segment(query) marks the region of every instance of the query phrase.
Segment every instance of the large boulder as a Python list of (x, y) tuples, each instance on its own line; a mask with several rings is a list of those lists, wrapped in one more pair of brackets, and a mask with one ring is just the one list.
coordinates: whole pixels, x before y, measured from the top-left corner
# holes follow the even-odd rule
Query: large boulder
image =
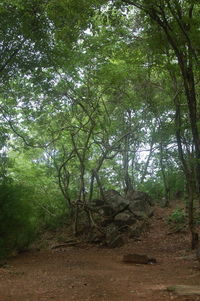
[(152, 208), (153, 203), (152, 200), (148, 194), (144, 192), (132, 190), (128, 192), (126, 196), (126, 200), (127, 200), (129, 204), (129, 208), (132, 213), (141, 218), (143, 218), (152, 217), (153, 213), (153, 206)]
[(100, 238), (104, 241), (101, 242), (109, 247), (118, 247), (124, 244), (124, 240), (125, 236), (131, 238), (137, 238), (143, 231), (146, 225), (146, 220), (153, 215), (152, 201), (148, 194), (143, 192), (133, 190), (128, 192), (124, 197), (118, 192), (114, 190), (108, 190), (104, 192), (104, 200), (97, 199), (92, 201), (90, 205), (97, 217), (99, 225), (103, 228), (103, 232), (105, 233), (104, 238), (99, 234), (93, 233), (91, 240), (98, 242)]
[(126, 195), (126, 199), (130, 202), (138, 200), (143, 200), (149, 204), (151, 206), (155, 205), (153, 203), (153, 202), (152, 198), (145, 192), (134, 190), (129, 190)]
[(108, 218), (109, 217), (113, 217), (119, 212), (123, 211), (128, 205), (128, 200), (121, 196), (119, 192), (116, 191), (111, 189), (104, 192), (104, 200), (100, 200), (98, 199), (92, 200), (91, 205), (96, 208), (99, 212), (99, 213)]
[(120, 227), (123, 226), (127, 225), (131, 225), (135, 223), (136, 223), (137, 220), (136, 219), (131, 212), (126, 210), (127, 211), (122, 212), (118, 214), (114, 217), (114, 224)]
[(118, 228), (115, 224), (110, 224), (106, 229), (106, 245), (111, 248), (121, 247), (124, 243), (123, 237), (122, 236)]
[(120, 211), (127, 207), (129, 203), (129, 201), (125, 198), (120, 195), (120, 193), (112, 189), (104, 192), (105, 201), (108, 207), (109, 206), (115, 213)]
[(129, 227), (129, 238), (134, 239), (138, 239), (145, 230), (147, 230), (148, 226), (148, 221), (146, 220), (138, 220), (137, 222)]

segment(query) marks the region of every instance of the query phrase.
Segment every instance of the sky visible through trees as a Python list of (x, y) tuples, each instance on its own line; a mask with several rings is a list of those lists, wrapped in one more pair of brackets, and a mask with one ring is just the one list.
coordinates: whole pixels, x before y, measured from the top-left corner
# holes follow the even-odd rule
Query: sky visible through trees
[[(0, 2), (0, 114), (1, 118), (0, 129), (1, 151), (0, 149), (2, 191), (12, 191), (13, 202), (21, 197), (23, 205), (19, 211), (28, 210), (27, 220), (19, 221), (20, 228), (26, 222), (28, 231), (62, 220), (73, 206), (73, 202), (78, 199), (87, 204), (94, 198), (102, 198), (105, 190), (112, 189), (123, 191), (135, 189), (147, 192), (156, 200), (165, 199), (166, 203), (179, 195), (188, 202), (190, 231), (194, 233), (193, 214), (193, 201), (199, 199), (200, 183), (200, 139), (199, 108), (200, 12), (200, 1), (190, 0), (183, 1), (153, 0), (86, 1), (56, 0), (11, 0)], [(2, 219), (5, 219), (10, 208), (5, 207), (2, 199)], [(26, 238), (21, 239), (22, 245)], [(19, 196), (18, 191), (24, 192)]]

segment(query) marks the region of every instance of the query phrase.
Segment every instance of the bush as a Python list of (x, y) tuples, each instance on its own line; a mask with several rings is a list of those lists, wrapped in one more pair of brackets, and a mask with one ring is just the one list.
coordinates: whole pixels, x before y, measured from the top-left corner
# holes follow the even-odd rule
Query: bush
[(9, 183), (11, 184), (4, 184), (0, 185), (0, 258), (7, 256), (11, 251), (15, 249), (19, 250), (24, 248), (28, 246), (33, 240), (35, 236), (35, 232), (36, 228), (35, 225), (34, 210), (32, 206), (32, 202), (30, 201), (31, 191), (25, 187), (20, 185), (16, 185)]
[(40, 230), (43, 231), (56, 229), (64, 226), (69, 219), (69, 212), (63, 208), (56, 207), (53, 212), (55, 213), (53, 215), (43, 212), (38, 213), (38, 221)]
[(145, 192), (149, 194), (154, 201), (157, 201), (163, 198), (164, 193), (163, 190), (163, 184), (158, 181), (153, 180), (155, 179), (149, 179), (141, 185), (138, 185), (138, 189)]
[(168, 218), (169, 223), (179, 225), (183, 225), (186, 221), (186, 215), (183, 209), (177, 208), (177, 210), (176, 208)]

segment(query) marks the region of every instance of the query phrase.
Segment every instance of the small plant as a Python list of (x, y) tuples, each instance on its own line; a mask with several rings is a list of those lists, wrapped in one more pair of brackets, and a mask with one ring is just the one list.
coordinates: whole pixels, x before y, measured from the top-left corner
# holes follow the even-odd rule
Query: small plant
[(185, 224), (186, 220), (186, 215), (183, 209), (177, 208), (177, 210), (176, 208), (168, 218), (168, 222), (173, 225), (178, 226), (183, 226), (181, 225)]

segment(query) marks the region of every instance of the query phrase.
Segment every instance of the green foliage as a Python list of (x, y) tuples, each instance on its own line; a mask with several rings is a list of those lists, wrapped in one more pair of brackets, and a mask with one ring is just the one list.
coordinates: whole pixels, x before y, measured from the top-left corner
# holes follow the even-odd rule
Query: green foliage
[(9, 173), (12, 177), (15, 183), (19, 185), (25, 185), (31, 192), (31, 202), (35, 213), (37, 224), (38, 229), (54, 228), (58, 227), (66, 221), (67, 217), (68, 208), (65, 203), (62, 195), (55, 180), (54, 171), (51, 165), (49, 166), (45, 164), (42, 157), (43, 153), (40, 151), (37, 152), (30, 149), (20, 154), (14, 152), (9, 154), (13, 162), (13, 166), (9, 169)]
[(163, 184), (158, 180), (160, 179), (147, 179), (142, 185), (138, 185), (138, 189), (145, 192), (149, 194), (153, 200), (158, 201), (160, 201), (163, 197)]
[(6, 82), (8, 77), (13, 78), (20, 72), (30, 73), (30, 71), (34, 72), (35, 69), (40, 69), (41, 64), (47, 66), (48, 62), (46, 55), (44, 55), (44, 49), (49, 52), (51, 48), (50, 43), (51, 38), (49, 33), (51, 32), (48, 20), (45, 16), (43, 7), (44, 1), (40, 1), (36, 0), (30, 1), (21, 0), (17, 1), (1, 1), (0, 10), (0, 35), (1, 43), (0, 47), (1, 53), (0, 78)]
[[(127, 183), (127, 173), (134, 188), (148, 192), (154, 200), (160, 200), (164, 197), (173, 199), (177, 192), (184, 192), (184, 175), (181, 171), (181, 163), (190, 170), (194, 169), (196, 160), (187, 105), (187, 96), (191, 93), (184, 95), (183, 85), (189, 78), (198, 83), (199, 73), (197, 66), (199, 43), (197, 38), (199, 30), (199, 3), (190, 1), (171, 1), (139, 0), (135, 1), (75, 0), (2, 0), (0, 6), (0, 38), (2, 42), (0, 46), (0, 77), (1, 81), (0, 106), (1, 125), (0, 130), (0, 180), (8, 183), (2, 185), (1, 218), (2, 230), (1, 241), (2, 249), (6, 253), (9, 249), (20, 248), (27, 244), (36, 226), (43, 229), (57, 227), (63, 224), (67, 218), (68, 212), (67, 202), (99, 196), (100, 188), (122, 190)], [(184, 63), (182, 71), (194, 66), (193, 74), (183, 80), (179, 66), (180, 62)], [(175, 211), (170, 218), (170, 223), (181, 224), (181, 212)], [(177, 150), (177, 132), (180, 131), (183, 155)], [(180, 120), (177, 126), (177, 106), (175, 102), (180, 103)], [(158, 18), (163, 25), (159, 28), (156, 24)], [(164, 28), (169, 31), (167, 37)], [(193, 102), (200, 104), (198, 99)], [(93, 182), (91, 177), (96, 174)]]
[(68, 221), (70, 221), (69, 212), (70, 211), (66, 210), (63, 208), (56, 207), (56, 210), (55, 210), (53, 215), (49, 214), (45, 214), (45, 212), (40, 210), (39, 218), (40, 222), (40, 227), (39, 227), (41, 231), (51, 230), (60, 228), (67, 224)]
[(170, 198), (171, 199), (177, 199), (185, 197), (183, 196), (185, 188), (184, 185), (185, 185), (184, 176), (182, 173), (182, 171), (175, 169), (175, 166), (171, 166), (171, 169), (167, 170), (167, 174), (166, 176), (169, 188)]
[(0, 187), (0, 226), (1, 224), (0, 233), (0, 258), (8, 255), (11, 251), (15, 249), (19, 250), (24, 248), (28, 246), (33, 240), (35, 236), (36, 230), (36, 223), (34, 211), (33, 207), (30, 202), (32, 191), (24, 186), (20, 185), (9, 184), (2, 184)]
[(172, 225), (181, 229), (181, 227), (183, 227), (186, 221), (186, 215), (183, 209), (179, 208), (176, 208), (171, 214), (168, 218), (168, 222)]

